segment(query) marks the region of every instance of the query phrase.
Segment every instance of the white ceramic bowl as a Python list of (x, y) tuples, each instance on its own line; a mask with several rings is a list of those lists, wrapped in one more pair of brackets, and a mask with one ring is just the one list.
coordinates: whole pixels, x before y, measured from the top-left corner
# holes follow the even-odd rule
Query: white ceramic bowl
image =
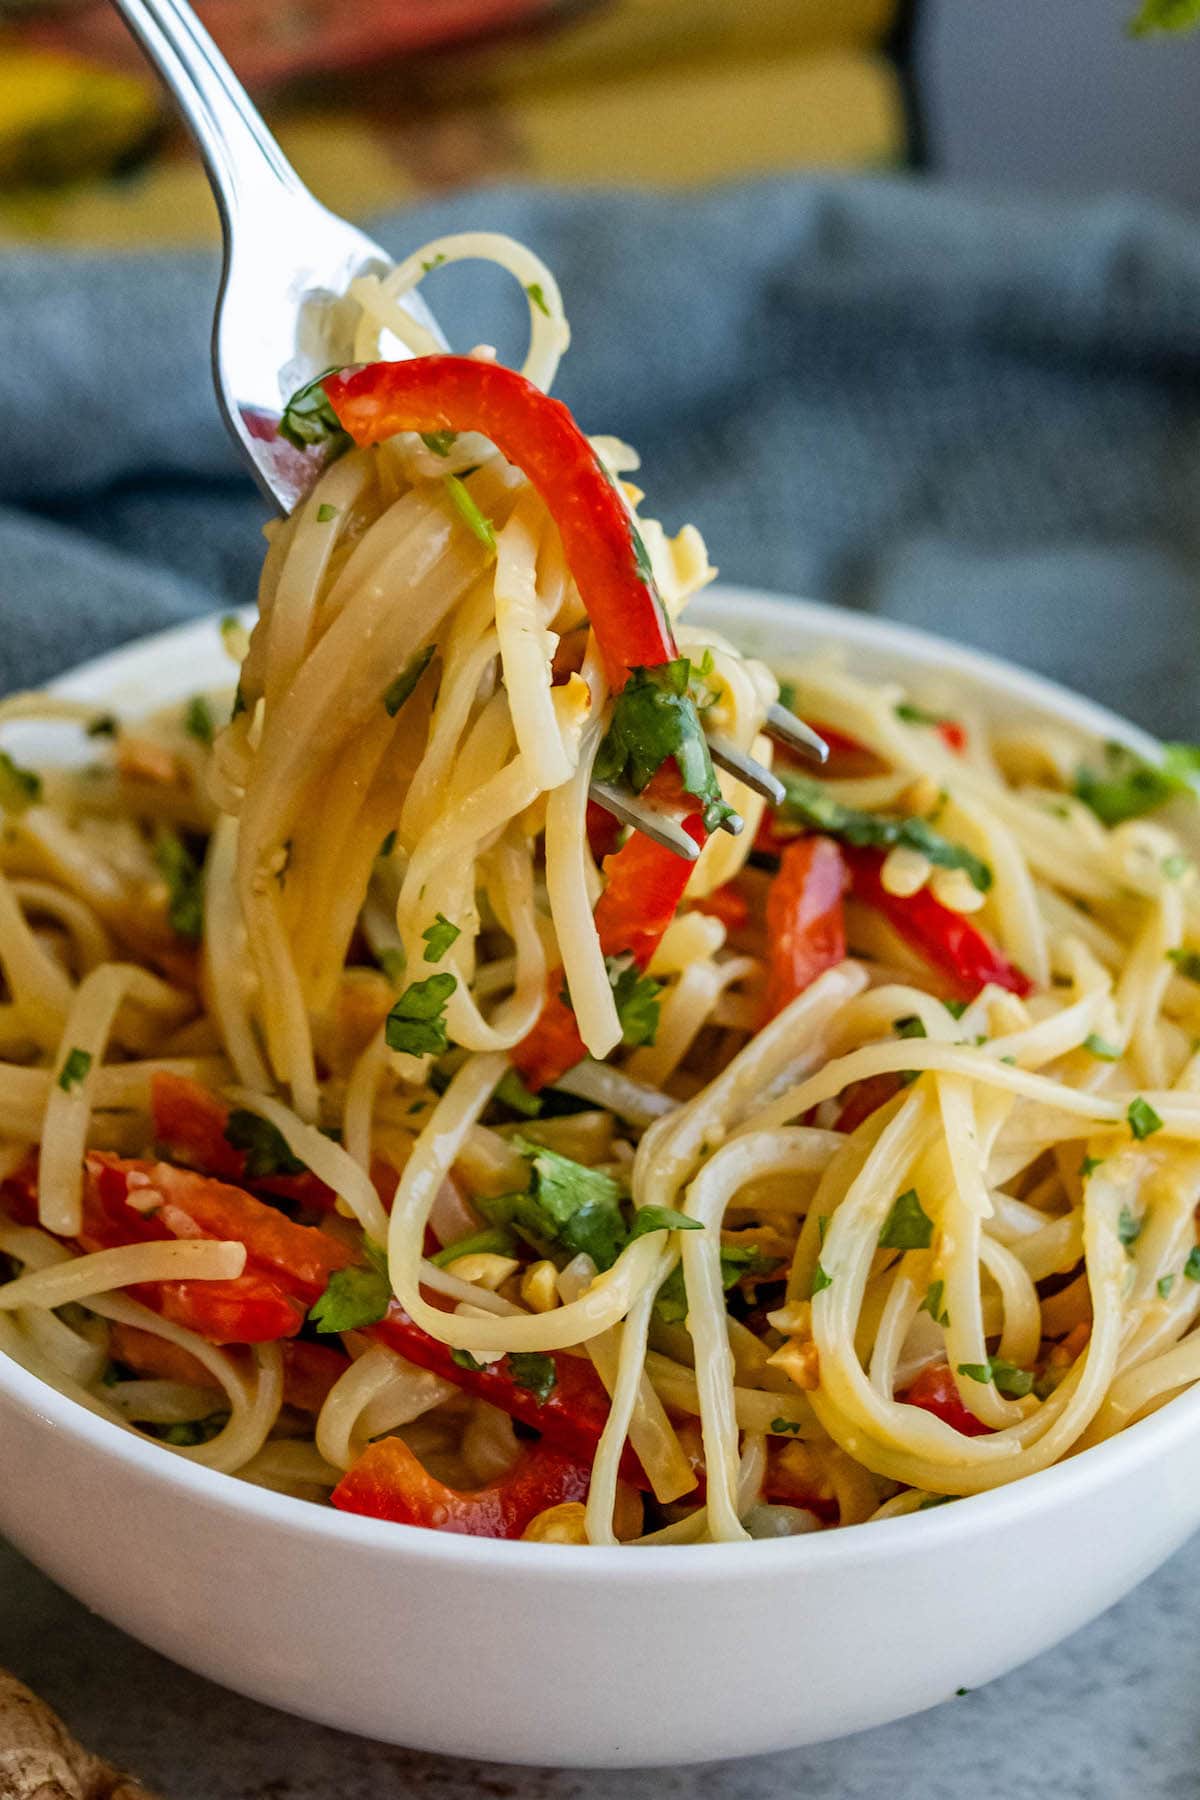
[[(1083, 1625), (1160, 1564), (1200, 1522), (1200, 1390), (1188, 1393), (1110, 1442), (1008, 1488), (908, 1518), (793, 1540), (636, 1551), (477, 1541), (349, 1516), (262, 1491), (172, 1457), (85, 1413), (0, 1357), (0, 1527), (35, 1563), (92, 1608), (173, 1659), (240, 1692), (315, 1720), (422, 1749), (535, 1764), (619, 1766), (717, 1758), (794, 1746), (893, 1720), (996, 1677)], [(1050, 718), (1149, 750), (1150, 741), (1100, 709), (1021, 671), (884, 622), (728, 590), (697, 609), (745, 645), (784, 662), (815, 646), (840, 643), (869, 674), (893, 673), (922, 692), (940, 675), (1015, 717)], [(229, 679), (211, 622), (154, 638), (74, 674), (62, 691), (132, 711)]]

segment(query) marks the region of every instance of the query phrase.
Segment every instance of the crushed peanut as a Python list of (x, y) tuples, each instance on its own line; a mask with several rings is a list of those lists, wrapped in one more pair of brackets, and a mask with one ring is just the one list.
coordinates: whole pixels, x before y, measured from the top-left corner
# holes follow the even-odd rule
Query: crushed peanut
[(559, 1304), (557, 1285), (557, 1270), (555, 1264), (548, 1259), (543, 1259), (527, 1268), (520, 1282), (520, 1297), (523, 1303), (536, 1313), (543, 1313), (553, 1309)]

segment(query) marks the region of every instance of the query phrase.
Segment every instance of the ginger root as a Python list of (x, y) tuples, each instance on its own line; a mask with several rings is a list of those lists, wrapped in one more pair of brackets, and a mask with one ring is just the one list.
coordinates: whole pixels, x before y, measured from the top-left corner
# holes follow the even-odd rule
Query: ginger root
[(0, 1668), (0, 1800), (155, 1800), (145, 1788), (86, 1751), (76, 1742), (54, 1713), (10, 1674)]

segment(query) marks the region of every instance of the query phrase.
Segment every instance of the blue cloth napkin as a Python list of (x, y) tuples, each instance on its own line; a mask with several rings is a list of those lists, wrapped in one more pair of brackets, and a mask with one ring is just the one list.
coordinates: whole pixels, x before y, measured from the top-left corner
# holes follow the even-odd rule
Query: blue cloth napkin
[[(776, 181), (691, 197), (488, 190), (439, 201), (377, 223), (380, 240), (399, 253), (442, 231), (481, 225), (527, 240), (558, 272), (575, 336), (558, 388), (588, 430), (617, 432), (640, 448), (651, 510), (672, 527), (694, 518), (727, 578), (826, 599), (932, 628), (1041, 668), (1170, 736), (1200, 736), (1200, 227), (1140, 200), (1054, 205), (985, 200), (910, 180)], [(264, 509), (224, 436), (211, 394), (206, 354), (217, 262), (207, 253), (99, 256), (30, 251), (0, 262), (0, 420), (0, 688), (34, 682), (135, 635), (254, 595)], [(425, 290), (456, 347), (485, 339), (518, 356), (523, 297), (496, 278), (468, 279), (459, 267), (434, 276)]]

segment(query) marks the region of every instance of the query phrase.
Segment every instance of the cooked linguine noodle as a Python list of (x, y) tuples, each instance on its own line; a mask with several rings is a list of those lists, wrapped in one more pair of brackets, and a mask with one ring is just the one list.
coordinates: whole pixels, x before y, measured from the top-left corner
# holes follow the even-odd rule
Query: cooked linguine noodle
[[(952, 699), (948, 717), (829, 658), (773, 672), (679, 614), (711, 574), (700, 537), (638, 517), (633, 453), (612, 438), (586, 442), (544, 396), (569, 337), (553, 277), (527, 249), (471, 234), (432, 243), (385, 278), (359, 281), (348, 358), (370, 366), (298, 397), (287, 415), (300, 443), (348, 431), (307, 501), (270, 530), (255, 627), (224, 626), (238, 692), (118, 724), (77, 703), (28, 694), (0, 704), (0, 720), (75, 720), (97, 753), (89, 765), (34, 774), (3, 757), (0, 861), (0, 1349), (93, 1413), (212, 1468), (322, 1503), (450, 1530), (593, 1544), (741, 1540), (890, 1517), (1013, 1481), (1114, 1434), (1200, 1377), (1200, 1054), (1200, 887), (1181, 837), (1194, 796), (1180, 746), (1157, 769), (1050, 729), (1010, 731)], [(495, 258), (526, 288), (533, 330), (523, 378), (425, 342), (399, 302), (429, 269), (472, 255)], [(781, 682), (834, 749), (822, 776), (776, 754), (787, 798), (776, 808), (710, 767), (699, 728), (770, 764), (764, 721)], [(691, 869), (588, 801), (596, 772), (668, 809), (702, 848)], [(678, 655), (643, 657), (599, 610), (624, 554), (641, 623)], [(374, 364), (391, 333), (417, 360)], [(611, 546), (603, 580), (579, 548)], [(593, 485), (562, 472), (565, 445)]]

